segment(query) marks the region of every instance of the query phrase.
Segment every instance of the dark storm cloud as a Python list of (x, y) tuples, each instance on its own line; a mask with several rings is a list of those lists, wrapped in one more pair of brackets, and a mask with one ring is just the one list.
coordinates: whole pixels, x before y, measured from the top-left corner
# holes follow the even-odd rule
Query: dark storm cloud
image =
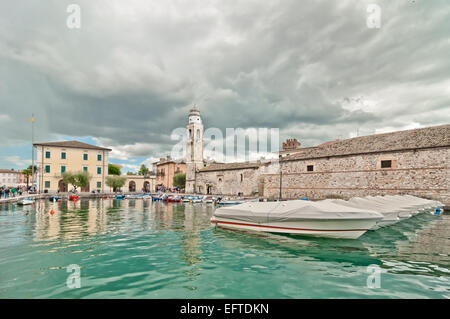
[[(449, 104), (450, 44), (448, 40), (450, 9), (445, 1), (302, 1), (284, 0), (263, 2), (259, 1), (77, 1), (82, 10), (82, 27), (78, 31), (66, 28), (67, 6), (74, 1), (29, 1), (25, 4), (7, 0), (0, 3), (0, 124), (2, 128), (0, 146), (22, 144), (29, 140), (29, 117), (33, 111), (36, 115), (36, 135), (38, 140), (56, 140), (62, 136), (93, 136), (102, 145), (114, 147), (116, 158), (139, 157), (157, 158), (166, 155), (175, 143), (171, 138), (172, 129), (185, 126), (188, 109), (196, 102), (200, 107), (206, 127), (271, 127), (280, 128), (281, 138), (296, 137), (307, 147), (329, 140), (383, 131), (448, 123), (450, 119)], [(376, 2), (382, 8), (382, 24), (380, 29), (370, 29), (366, 26), (367, 4)]]

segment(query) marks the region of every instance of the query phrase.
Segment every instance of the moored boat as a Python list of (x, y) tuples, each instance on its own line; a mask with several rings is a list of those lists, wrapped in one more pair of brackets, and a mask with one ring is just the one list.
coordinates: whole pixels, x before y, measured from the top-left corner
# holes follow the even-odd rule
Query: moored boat
[(294, 201), (271, 202), (250, 202), (229, 207), (223, 207), (219, 208), (215, 211), (211, 220), (212, 224), (219, 227), (241, 229), (258, 231), (297, 234), (320, 237), (354, 239), (358, 238), (375, 225), (379, 221), (383, 219), (383, 215), (376, 212), (360, 208), (348, 207), (326, 202), (315, 202), (300, 200), (292, 200)]
[(35, 200), (34, 202), (34, 199), (22, 199), (18, 201), (17, 204), (22, 205), (29, 205), (34, 204)]

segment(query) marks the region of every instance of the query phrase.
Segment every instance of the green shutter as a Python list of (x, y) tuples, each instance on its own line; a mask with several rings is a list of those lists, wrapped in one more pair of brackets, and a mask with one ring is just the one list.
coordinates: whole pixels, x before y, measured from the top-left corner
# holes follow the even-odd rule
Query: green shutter
[(61, 173), (64, 173), (66, 170), (66, 166), (61, 166)]
[(45, 181), (45, 188), (50, 188), (50, 181)]
[(101, 167), (97, 167), (97, 174), (101, 174)]
[(83, 154), (83, 160), (88, 160), (88, 154)]
[(88, 171), (88, 167), (83, 167), (83, 171), (86, 172)]
[(102, 159), (102, 155), (100, 154), (98, 154), (98, 161), (101, 161)]
[(63, 152), (61, 154), (61, 159), (66, 159), (66, 154), (67, 153)]
[(101, 182), (97, 182), (97, 188), (101, 188)]
[(50, 173), (50, 165), (46, 165), (45, 168), (46, 173)]
[(46, 151), (46, 154), (45, 156), (48, 160), (50, 157), (50, 151)]

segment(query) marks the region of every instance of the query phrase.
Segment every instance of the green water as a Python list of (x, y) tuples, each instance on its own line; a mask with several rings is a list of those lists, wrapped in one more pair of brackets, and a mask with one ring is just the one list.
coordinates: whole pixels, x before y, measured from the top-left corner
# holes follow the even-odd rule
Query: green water
[[(223, 230), (211, 228), (209, 221), (214, 209), (211, 205), (197, 204), (169, 204), (140, 200), (100, 200), (53, 203), (42, 200), (32, 207), (22, 207), (15, 204), (0, 205), (0, 298), (450, 298), (450, 214), (437, 217), (430, 214), (420, 214), (391, 227), (367, 233), (357, 240), (334, 240)], [(72, 289), (65, 285), (68, 277), (67, 267), (73, 263), (80, 267), (81, 287)], [(368, 265), (377, 265), (381, 270), (379, 288), (368, 288)]]

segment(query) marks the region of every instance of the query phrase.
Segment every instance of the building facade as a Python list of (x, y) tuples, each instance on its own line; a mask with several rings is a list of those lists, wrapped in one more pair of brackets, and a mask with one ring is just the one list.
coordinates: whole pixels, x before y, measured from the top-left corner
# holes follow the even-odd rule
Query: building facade
[[(450, 124), (419, 129), (372, 135), (325, 143), (316, 147), (303, 148), (300, 152), (282, 158), (280, 162), (282, 199), (296, 199), (307, 197), (312, 199), (335, 198), (347, 199), (352, 197), (374, 195), (408, 194), (421, 197), (439, 200), (446, 204), (450, 204)], [(280, 173), (264, 174), (263, 193), (259, 195), (275, 200), (279, 197), (280, 183)]]
[[(122, 189), (123, 191), (132, 192), (147, 192), (147, 193), (156, 191), (156, 175), (152, 174), (145, 175), (122, 175), (126, 178), (126, 182)], [(113, 189), (108, 189), (111, 191)]]
[(179, 173), (186, 174), (186, 166), (187, 166), (185, 162), (181, 160), (175, 160), (168, 156), (165, 158), (160, 158), (160, 161), (153, 164), (156, 166), (156, 187), (174, 188), (173, 180), (174, 176)]
[(63, 172), (70, 172), (74, 173), (84, 171), (88, 172), (91, 178), (89, 186), (81, 189), (80, 192), (101, 191), (105, 191), (106, 185), (106, 178), (108, 175), (108, 161), (110, 149), (76, 141), (35, 143), (37, 158), (37, 190), (40, 192), (66, 192), (71, 189), (71, 185), (65, 185), (62, 179)]
[[(256, 196), (273, 199), (296, 199), (307, 197), (312, 199), (339, 198), (347, 199), (355, 196), (405, 194), (438, 200), (450, 205), (450, 124), (418, 129), (371, 135), (342, 140), (329, 141), (314, 147), (304, 147), (295, 139), (288, 139), (283, 145), (283, 149), (279, 151), (280, 160), (272, 162), (268, 161), (249, 162), (200, 165), (200, 153), (203, 157), (203, 145), (193, 139), (188, 139), (187, 148), (191, 150), (187, 158), (190, 186), (190, 192), (205, 194), (245, 196)], [(190, 117), (194, 113), (196, 121), (201, 123), (200, 114), (191, 110)], [(188, 123), (188, 130), (194, 127)]]
[(16, 187), (26, 185), (26, 180), (24, 184), (23, 182), (23, 175), (21, 171), (12, 170), (6, 169), (0, 169), (0, 187), (4, 186), (7, 187)]

